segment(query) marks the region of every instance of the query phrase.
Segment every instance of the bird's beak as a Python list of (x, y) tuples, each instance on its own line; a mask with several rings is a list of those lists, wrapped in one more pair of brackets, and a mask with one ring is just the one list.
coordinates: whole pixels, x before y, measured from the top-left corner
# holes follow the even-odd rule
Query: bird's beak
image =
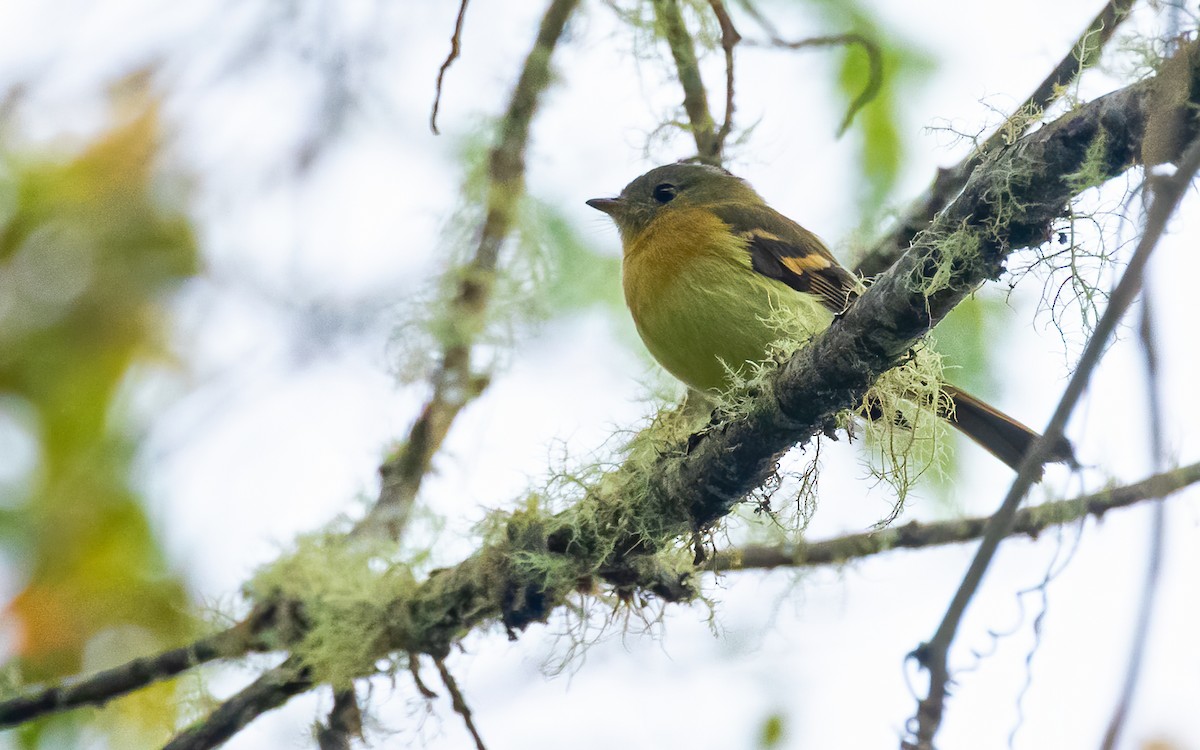
[(618, 212), (622, 204), (621, 198), (597, 198), (585, 201), (587, 205), (603, 212), (611, 216)]

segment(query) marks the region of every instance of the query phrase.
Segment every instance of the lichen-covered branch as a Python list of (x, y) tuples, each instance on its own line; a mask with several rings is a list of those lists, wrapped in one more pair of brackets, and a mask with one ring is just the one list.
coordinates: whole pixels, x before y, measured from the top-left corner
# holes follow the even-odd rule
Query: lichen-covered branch
[(473, 259), (458, 272), (457, 290), (450, 305), (455, 331), (450, 344), (443, 351), (439, 366), (432, 377), (433, 391), (398, 452), (381, 466), (381, 492), (375, 505), (358, 530), (381, 529), (396, 538), (403, 528), (432, 459), (460, 411), (486, 387), (487, 378), (472, 370), (471, 349), (484, 327), (486, 309), (491, 296), (500, 248), (514, 226), (518, 203), (524, 192), (525, 153), (531, 124), (543, 94), (552, 80), (551, 57), (563, 34), (567, 22), (578, 5), (578, 0), (552, 0), (542, 19), (535, 44), (526, 59), (489, 156), (488, 187), (486, 213)]
[[(579, 0), (551, 0), (540, 24), (537, 38), (525, 61), (489, 156), (488, 187), (485, 217), (474, 257), (459, 273), (455, 295), (450, 304), (455, 331), (432, 378), (433, 391), (398, 452), (379, 468), (382, 480), (379, 498), (365, 518), (355, 528), (350, 536), (384, 533), (397, 540), (404, 529), (423, 479), (458, 413), (487, 386), (487, 378), (474, 372), (471, 355), (473, 345), (484, 328), (486, 308), (490, 300), (500, 249), (514, 226), (519, 201), (524, 192), (525, 153), (532, 121), (542, 97), (552, 80), (551, 57)], [(300, 661), (293, 657), (221, 706), (193, 729), (183, 733), (170, 744), (175, 748), (202, 748), (219, 744), (261, 713), (285, 703), (290, 696), (307, 691), (313, 684), (307, 668), (299, 669)], [(455, 33), (457, 39), (467, 5), (462, 2)]]
[[(711, 571), (734, 571), (783, 567), (811, 567), (845, 563), (897, 549), (918, 549), (964, 543), (982, 538), (989, 517), (981, 516), (926, 523), (917, 522), (815, 542), (801, 541), (776, 545), (752, 545), (718, 553), (705, 566)], [(1088, 517), (1102, 518), (1108, 511), (1166, 497), (1200, 481), (1200, 462), (1157, 474), (1135, 483), (1101, 491), (1069, 500), (1055, 501), (1019, 510), (1008, 535), (1035, 538), (1048, 529), (1072, 523)]]
[(988, 155), (1014, 140), (1038, 119), (1038, 115), (1061, 97), (1073, 79), (1100, 60), (1100, 53), (1132, 10), (1137, 0), (1109, 0), (1054, 69), (999, 128), (964, 159), (954, 166), (940, 170), (931, 185), (909, 205), (892, 229), (866, 252), (855, 267), (857, 273), (869, 277), (882, 272), (899, 258), (920, 231), (926, 228), (935, 215), (953, 198)]
[[(618, 585), (662, 592), (666, 598), (688, 594), (687, 573), (652, 555), (685, 545), (690, 534), (715, 522), (769, 477), (781, 452), (834, 425), (834, 415), (858, 402), (877, 376), (897, 362), (922, 335), (982, 282), (1001, 274), (1004, 258), (1016, 248), (1041, 242), (1081, 184), (1063, 177), (1077, 173), (1087, 158), (1098, 173), (1113, 177), (1139, 161), (1149, 98), (1157, 83), (1153, 78), (1097, 100), (992, 156), (986, 168), (976, 172), (962, 193), (903, 258), (824, 333), (800, 351), (756, 395), (742, 418), (712, 424), (696, 434), (675, 436), (641, 448), (624, 467), (591, 486), (584, 500), (567, 512), (551, 517), (534, 509), (513, 514), (502, 537), (456, 567), (440, 572), (421, 585), (409, 601), (397, 602), (391, 635), (395, 648), (438, 654), (466, 631), (498, 617), (512, 630), (543, 618), (578, 586), (589, 587), (595, 578), (574, 576), (587, 571)], [(1197, 66), (1190, 63), (1187, 100), (1196, 103)], [(1099, 138), (1106, 143), (1102, 154), (1090, 148)]]
[(667, 497), (688, 497), (694, 521), (701, 527), (722, 516), (751, 489), (768, 476), (778, 451), (832, 426), (833, 415), (857, 402), (878, 375), (895, 364), (918, 339), (983, 282), (1001, 275), (1006, 257), (1017, 248), (1039, 244), (1050, 236), (1051, 225), (1081, 186), (1062, 177), (1080, 172), (1091, 146), (1102, 138), (1103, 152), (1091, 156), (1099, 173), (1112, 177), (1139, 161), (1148, 97), (1156, 82), (1152, 79), (1098, 99), (1011, 146), (998, 150), (967, 184), (958, 198), (916, 239), (911, 249), (823, 334), (795, 355), (754, 403), (748, 417), (711, 430), (693, 445), (688, 456), (657, 473), (657, 490)]

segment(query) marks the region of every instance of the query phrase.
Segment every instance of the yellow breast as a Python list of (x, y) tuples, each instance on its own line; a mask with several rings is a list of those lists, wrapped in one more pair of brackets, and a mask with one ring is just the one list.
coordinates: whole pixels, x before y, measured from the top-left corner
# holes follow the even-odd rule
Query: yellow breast
[(742, 371), (747, 363), (764, 360), (769, 345), (783, 334), (769, 320), (792, 313), (812, 321), (809, 326), (818, 330), (828, 325), (832, 316), (812, 298), (753, 271), (744, 240), (732, 234), (726, 224), (710, 212), (699, 209), (680, 209), (661, 213), (646, 230), (626, 244), (623, 266), (623, 283), (626, 299), (640, 336), (655, 359), (680, 380), (701, 391), (728, 387), (730, 370)]

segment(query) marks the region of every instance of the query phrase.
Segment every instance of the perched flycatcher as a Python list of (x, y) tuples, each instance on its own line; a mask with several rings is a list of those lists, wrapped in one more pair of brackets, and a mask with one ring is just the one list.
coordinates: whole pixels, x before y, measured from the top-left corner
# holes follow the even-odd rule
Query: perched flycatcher
[[(782, 335), (775, 321), (778, 315), (793, 313), (816, 333), (830, 325), (835, 314), (843, 312), (862, 288), (858, 278), (841, 266), (816, 236), (770, 207), (747, 183), (721, 168), (698, 164), (681, 163), (657, 167), (629, 183), (617, 198), (590, 199), (587, 204), (609, 215), (618, 227), (623, 247), (623, 283), (625, 298), (643, 342), (661, 365), (694, 390), (706, 392), (728, 388), (731, 369), (766, 359), (769, 346)], [(960, 389), (944, 386), (955, 407), (946, 417), (969, 437), (1014, 469), (1039, 434)], [(1050, 461), (1074, 461), (1070, 444), (1064, 440), (1052, 447)]]

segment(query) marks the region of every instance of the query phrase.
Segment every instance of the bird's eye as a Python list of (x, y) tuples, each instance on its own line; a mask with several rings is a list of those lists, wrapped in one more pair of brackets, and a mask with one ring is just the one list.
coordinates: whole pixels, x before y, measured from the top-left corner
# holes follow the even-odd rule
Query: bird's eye
[(677, 190), (675, 185), (668, 183), (661, 183), (654, 188), (652, 193), (653, 197), (658, 203), (663, 204), (667, 203), (673, 199), (676, 195)]

